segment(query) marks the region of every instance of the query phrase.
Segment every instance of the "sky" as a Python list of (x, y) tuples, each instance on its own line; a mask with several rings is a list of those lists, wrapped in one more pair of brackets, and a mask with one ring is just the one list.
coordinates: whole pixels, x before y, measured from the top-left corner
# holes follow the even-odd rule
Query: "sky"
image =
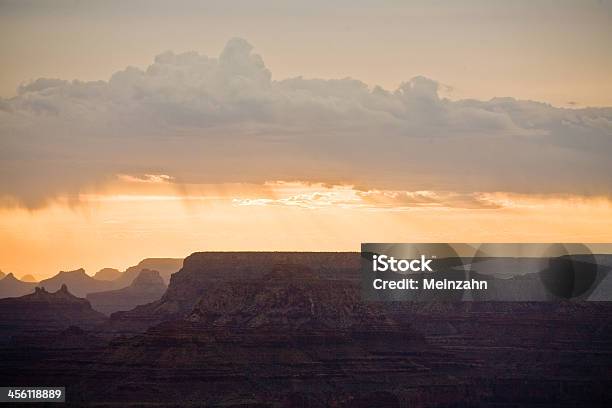
[(146, 68), (155, 56), (167, 50), (177, 52), (196, 51), (215, 56), (230, 38), (241, 37), (255, 45), (277, 79), (298, 76), (317, 78), (336, 78), (351, 77), (390, 89), (417, 75), (432, 77), (451, 89), (450, 96), (486, 99), (497, 96), (510, 96), (547, 102), (562, 106), (610, 106), (612, 102), (612, 85), (608, 74), (612, 71), (612, 56), (608, 49), (612, 38), (612, 4), (608, 0), (560, 1), (391, 1), (387, 0), (291, 1), (198, 1), (120, 0), (98, 1), (61, 0), (50, 2), (27, 0), (1, 0), (0, 5), (0, 50), (3, 56), (0, 96), (11, 97), (20, 83), (42, 77), (89, 80), (106, 80), (115, 72), (130, 66)]
[(43, 277), (84, 266), (90, 274), (103, 267), (125, 268), (146, 257), (183, 257), (197, 250), (358, 250), (361, 242), (609, 242), (612, 237), (612, 161), (612, 7), (609, 1), (528, 1), (404, 2), (394, 1), (228, 2), (92, 1), (0, 1), (0, 51), (3, 56), (0, 79), (0, 270)]

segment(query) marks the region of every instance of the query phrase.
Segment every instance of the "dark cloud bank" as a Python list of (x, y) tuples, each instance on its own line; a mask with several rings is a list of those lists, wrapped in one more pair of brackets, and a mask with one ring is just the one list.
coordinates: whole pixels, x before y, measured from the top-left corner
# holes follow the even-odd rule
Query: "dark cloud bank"
[(161, 53), (145, 71), (131, 67), (114, 74), (109, 81), (84, 82), (42, 78), (20, 87), (16, 98), (0, 99), (0, 195), (4, 202), (35, 208), (60, 195), (73, 194), (111, 179), (118, 174), (169, 174), (179, 183), (262, 182), (266, 180), (296, 180), (352, 183), (364, 188), (472, 192), (500, 191), (547, 194), (610, 195), (612, 188), (612, 108), (562, 109), (543, 103), (498, 97), (489, 101), (468, 100), (452, 101), (438, 97), (438, 83), (424, 77), (415, 77), (392, 92), (352, 79), (329, 80), (296, 78), (275, 81), (261, 59), (243, 39), (231, 39), (217, 59), (194, 53)]

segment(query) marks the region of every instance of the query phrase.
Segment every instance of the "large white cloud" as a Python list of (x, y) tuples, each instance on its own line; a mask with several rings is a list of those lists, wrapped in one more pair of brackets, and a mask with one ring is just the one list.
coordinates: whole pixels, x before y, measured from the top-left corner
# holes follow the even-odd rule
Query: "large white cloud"
[(294, 78), (275, 81), (259, 55), (242, 39), (231, 39), (217, 59), (193, 52), (180, 54), (169, 52), (159, 55), (145, 71), (131, 67), (114, 74), (109, 81), (84, 82), (42, 78), (20, 87), (16, 98), (0, 99), (0, 194), (6, 201), (36, 208), (57, 195), (72, 194), (121, 174), (169, 174), (178, 183), (262, 182), (268, 180), (295, 180), (351, 183), (368, 188), (467, 192), (505, 191), (527, 193), (567, 193), (585, 195), (609, 195), (612, 191), (612, 108), (563, 109), (542, 103), (500, 97), (489, 101), (440, 99), (436, 81), (417, 76), (391, 92), (350, 78), (334, 80)]

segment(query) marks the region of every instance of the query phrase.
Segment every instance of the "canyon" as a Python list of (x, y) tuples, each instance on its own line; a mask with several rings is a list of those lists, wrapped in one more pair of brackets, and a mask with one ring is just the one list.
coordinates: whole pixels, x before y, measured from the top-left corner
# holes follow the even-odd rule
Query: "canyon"
[[(603, 406), (612, 399), (612, 303), (577, 301), (533, 302), (364, 302), (361, 298), (359, 278), (361, 259), (358, 253), (325, 253), (201, 252), (187, 257), (181, 270), (171, 275), (169, 287), (159, 300), (124, 311), (115, 312), (108, 317), (82, 312), (92, 307), (87, 300), (67, 302), (83, 314), (60, 327), (37, 321), (41, 334), (9, 328), (0, 347), (0, 383), (30, 385), (66, 385), (68, 406), (76, 406), (354, 407), (396, 407), (531, 406), (536, 407)], [(30, 305), (27, 313), (35, 314), (37, 309)], [(36, 304), (27, 298), (20, 303)], [(59, 298), (67, 296), (62, 288)]]

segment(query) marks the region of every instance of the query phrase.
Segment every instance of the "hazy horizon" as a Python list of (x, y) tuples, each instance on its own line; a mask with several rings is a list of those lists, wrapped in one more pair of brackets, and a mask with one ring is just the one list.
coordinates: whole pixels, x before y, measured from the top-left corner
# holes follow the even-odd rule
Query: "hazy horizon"
[[(13, 274), (17, 279), (29, 282), (38, 282), (53, 277), (62, 272), (73, 272), (80, 269), (84, 269), (85, 273), (89, 276), (94, 277), (96, 273), (104, 269), (115, 269), (123, 273), (129, 268), (136, 266), (142, 261), (146, 259), (184, 259), (195, 253), (210, 252), (219, 252), (223, 253), (228, 252), (261, 252), (286, 253), (301, 252), (324, 253), (332, 252), (347, 253), (359, 253), (359, 250), (341, 250), (337, 251), (329, 250), (314, 250), (306, 251), (284, 250), (205, 250), (195, 251), (183, 256), (174, 257), (154, 256), (153, 255), (145, 257), (134, 263), (120, 266), (116, 265), (106, 266), (91, 270), (86, 270), (85, 268), (65, 269), (52, 272), (47, 274), (39, 275), (29, 273), (23, 274), (16, 274), (11, 271), (4, 271), (0, 269), (4, 274), (0, 279), (4, 278), (7, 274)], [(510, 250), (502, 243), (486, 243), (493, 247), (499, 247), (498, 252), (490, 252), (482, 253), (476, 250), (479, 244), (477, 243), (459, 243), (460, 247), (455, 243), (448, 243), (457, 250), (457, 255), (461, 257), (497, 257), (538, 258), (542, 256), (541, 249), (533, 249), (532, 252), (525, 252), (525, 247), (517, 248), (516, 253), (508, 252)], [(567, 249), (573, 254), (583, 254), (606, 255), (612, 254), (612, 250), (609, 243), (579, 243), (578, 246), (572, 246), (573, 249)], [(472, 246), (471, 249), (461, 249), (462, 246)], [(545, 255), (546, 257), (554, 255), (550, 253)], [(588, 252), (581, 252), (581, 248)], [(522, 245), (526, 243), (519, 243)]]

